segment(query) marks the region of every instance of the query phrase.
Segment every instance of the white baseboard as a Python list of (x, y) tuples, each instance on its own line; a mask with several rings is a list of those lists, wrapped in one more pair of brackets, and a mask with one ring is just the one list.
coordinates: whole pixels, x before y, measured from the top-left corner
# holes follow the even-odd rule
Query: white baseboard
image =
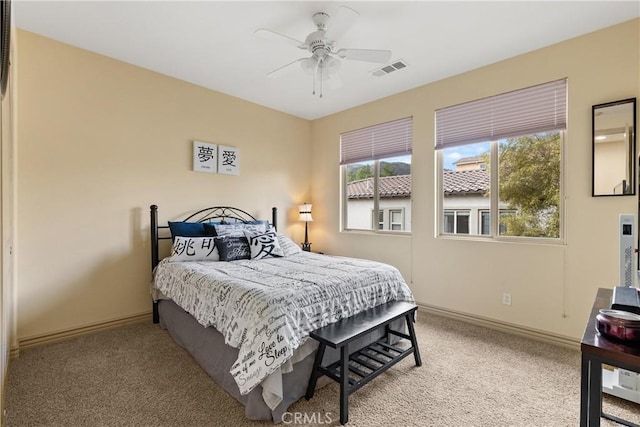
[(18, 347), (10, 349), (10, 357), (18, 357), (20, 350), (28, 348), (57, 342), (83, 335), (110, 329), (132, 323), (143, 321), (152, 322), (151, 311), (91, 324), (75, 328), (38, 335), (18, 339)]
[(417, 303), (419, 308), (418, 313), (429, 313), (473, 324), (479, 326), (536, 340), (575, 350), (580, 350), (580, 340), (565, 336), (525, 327), (483, 317), (448, 309), (421, 303)]

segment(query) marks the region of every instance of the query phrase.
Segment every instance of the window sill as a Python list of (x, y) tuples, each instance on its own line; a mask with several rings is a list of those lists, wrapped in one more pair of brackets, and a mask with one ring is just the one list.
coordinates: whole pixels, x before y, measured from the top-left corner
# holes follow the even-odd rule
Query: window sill
[(349, 234), (373, 235), (396, 236), (401, 236), (410, 237), (412, 236), (411, 232), (407, 231), (386, 231), (388, 230), (383, 231), (363, 230), (354, 230), (348, 229), (350, 230), (341, 230), (340, 233)]
[(466, 241), (485, 242), (496, 243), (509, 243), (546, 246), (566, 246), (566, 242), (562, 239), (544, 238), (518, 237), (505, 236), (499, 237), (493, 237), (489, 236), (485, 237), (478, 235), (467, 235), (467, 236), (448, 234), (439, 234), (435, 239)]

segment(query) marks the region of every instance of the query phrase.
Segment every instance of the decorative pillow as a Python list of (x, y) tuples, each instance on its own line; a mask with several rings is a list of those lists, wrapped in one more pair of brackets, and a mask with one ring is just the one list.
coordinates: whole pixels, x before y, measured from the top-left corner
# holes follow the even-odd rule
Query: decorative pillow
[(231, 261), (243, 259), (251, 259), (251, 253), (247, 238), (243, 236), (224, 236), (222, 237), (214, 237), (215, 245), (218, 249), (221, 262), (222, 261)]
[(220, 224), (214, 225), (217, 236), (223, 237), (225, 236), (244, 237), (244, 231), (250, 231), (259, 233), (263, 233), (267, 231), (267, 224), (262, 221), (253, 221), (246, 223), (240, 223)]
[(275, 231), (270, 231), (263, 233), (258, 233), (245, 230), (244, 233), (250, 247), (251, 259), (262, 259), (270, 256), (275, 257), (281, 257), (285, 255), (281, 248)]
[(188, 237), (210, 237), (214, 235), (211, 234), (206, 231), (203, 223), (195, 222), (173, 222), (169, 221), (168, 223), (172, 237), (174, 241), (177, 236)]
[(281, 233), (277, 233), (277, 237), (279, 244), (282, 249), (285, 256), (289, 256), (297, 253), (302, 252), (301, 247), (295, 243), (287, 236)]
[(219, 253), (213, 237), (192, 237), (176, 236), (173, 244), (171, 257), (169, 259), (170, 262), (183, 261), (199, 261), (203, 260), (216, 261), (220, 261)]
[(208, 236), (217, 236), (216, 229), (215, 231), (215, 226), (221, 224), (219, 223), (203, 223), (204, 229)]

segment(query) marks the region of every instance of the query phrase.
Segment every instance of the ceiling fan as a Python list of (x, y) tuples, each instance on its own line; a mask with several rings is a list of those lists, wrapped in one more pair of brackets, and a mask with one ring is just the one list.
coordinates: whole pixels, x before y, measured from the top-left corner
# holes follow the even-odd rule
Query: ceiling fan
[(339, 87), (341, 82), (337, 73), (340, 67), (340, 60), (344, 59), (378, 63), (385, 63), (389, 61), (392, 54), (390, 50), (361, 49), (343, 48), (337, 49), (338, 40), (343, 36), (356, 21), (359, 16), (358, 12), (346, 6), (342, 6), (333, 20), (326, 12), (317, 12), (311, 17), (318, 30), (309, 34), (303, 41), (263, 28), (255, 31), (256, 35), (266, 39), (285, 43), (310, 52), (312, 56), (300, 58), (268, 73), (267, 77), (276, 78), (296, 68), (294, 64), (299, 64), (306, 73), (313, 76), (313, 92), (315, 96), (316, 79), (320, 86), (319, 96), (322, 97), (322, 89), (323, 81), (327, 81), (330, 86)]

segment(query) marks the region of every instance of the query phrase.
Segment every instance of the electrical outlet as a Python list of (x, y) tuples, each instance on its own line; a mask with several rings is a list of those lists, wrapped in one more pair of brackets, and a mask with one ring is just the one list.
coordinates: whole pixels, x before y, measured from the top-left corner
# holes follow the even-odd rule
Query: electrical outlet
[(504, 305), (511, 305), (511, 294), (507, 292), (504, 292), (503, 294), (502, 301)]

